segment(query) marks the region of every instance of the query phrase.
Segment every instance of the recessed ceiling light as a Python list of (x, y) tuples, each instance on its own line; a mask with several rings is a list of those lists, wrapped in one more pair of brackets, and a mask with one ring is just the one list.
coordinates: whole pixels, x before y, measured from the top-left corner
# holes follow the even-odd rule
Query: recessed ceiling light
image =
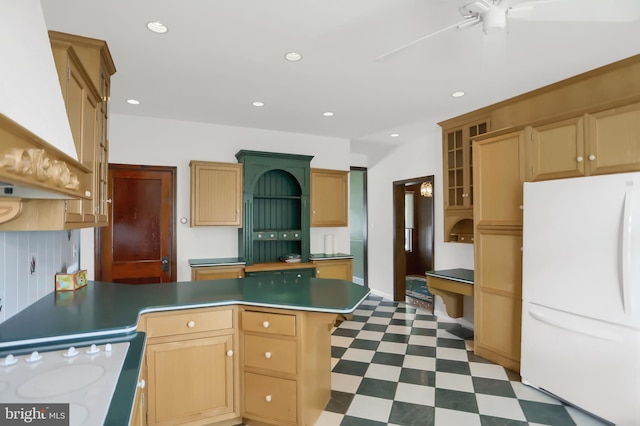
[(391, 137), (395, 138), (401, 136), (397, 133), (392, 133), (394, 134), (390, 134), (390, 138)]
[(140, 103), (141, 102), (135, 99), (128, 99), (125, 101), (129, 104), (134, 105), (139, 105)]
[(302, 59), (302, 55), (300, 53), (296, 52), (289, 52), (285, 54), (285, 59), (292, 62), (296, 62), (301, 60)]
[(465, 92), (461, 91), (456, 91), (451, 94), (452, 97), (461, 97), (465, 95)]
[(160, 22), (156, 21), (151, 21), (146, 24), (147, 28), (151, 31), (155, 33), (162, 34), (166, 33), (168, 31), (168, 27)]
[(331, 117), (335, 114), (332, 112), (328, 111), (326, 112), (325, 113), (324, 111), (323, 116), (327, 117)]
[(252, 105), (256, 107), (260, 107), (264, 106), (264, 103), (260, 101), (256, 101), (252, 102)]

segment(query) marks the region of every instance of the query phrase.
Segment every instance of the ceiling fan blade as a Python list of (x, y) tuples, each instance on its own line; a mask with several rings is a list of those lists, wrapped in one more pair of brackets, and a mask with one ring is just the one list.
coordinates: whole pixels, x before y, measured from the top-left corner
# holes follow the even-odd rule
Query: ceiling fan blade
[(640, 0), (611, 0), (607, 1), (597, 0), (526, 0), (520, 2), (514, 1), (512, 6), (508, 9), (508, 18), (527, 21), (562, 22), (632, 22), (640, 19)]
[(386, 53), (380, 56), (375, 59), (378, 63), (389, 57), (397, 53), (422, 41), (435, 36), (441, 33), (454, 28), (465, 28), (476, 24), (480, 22), (480, 19), (476, 17), (472, 17), (459, 22), (448, 26), (419, 38)]

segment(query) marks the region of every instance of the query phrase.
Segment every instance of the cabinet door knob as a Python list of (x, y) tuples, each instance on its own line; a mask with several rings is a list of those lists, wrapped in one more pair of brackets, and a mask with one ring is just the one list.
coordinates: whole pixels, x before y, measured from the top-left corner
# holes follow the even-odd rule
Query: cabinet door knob
[(268, 328), (270, 324), (269, 325), (269, 321), (264, 321), (262, 324), (263, 328)]
[(590, 161), (596, 160), (594, 159), (596, 158), (595, 155), (591, 154), (592, 155), (588, 155), (590, 156), (588, 157)]
[(194, 328), (195, 326), (195, 322), (192, 320), (187, 323), (188, 328)]
[(271, 352), (265, 352), (265, 358), (270, 359), (272, 355)]
[(265, 401), (267, 402), (271, 402), (272, 398), (272, 396), (270, 395), (266, 395), (265, 397)]
[(233, 350), (228, 350), (226, 354), (229, 357), (233, 356), (234, 353)]
[(582, 156), (578, 156), (576, 159), (577, 162), (581, 162), (583, 161), (583, 157)]
[(141, 389), (144, 389), (146, 385), (146, 383), (144, 379), (140, 379), (140, 381), (138, 383), (137, 387)]

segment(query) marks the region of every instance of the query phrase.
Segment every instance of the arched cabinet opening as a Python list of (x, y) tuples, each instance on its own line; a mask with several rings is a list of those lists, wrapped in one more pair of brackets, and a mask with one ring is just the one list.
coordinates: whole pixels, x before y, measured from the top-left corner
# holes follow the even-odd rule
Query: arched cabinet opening
[(300, 255), (301, 262), (308, 262), (310, 251), (309, 221), (310, 169), (311, 156), (251, 151), (242, 150), (235, 155), (239, 162), (243, 163), (244, 183), (244, 216), (243, 227), (239, 231), (239, 257), (243, 257), (248, 265), (267, 262), (278, 262), (283, 255), (293, 254)]

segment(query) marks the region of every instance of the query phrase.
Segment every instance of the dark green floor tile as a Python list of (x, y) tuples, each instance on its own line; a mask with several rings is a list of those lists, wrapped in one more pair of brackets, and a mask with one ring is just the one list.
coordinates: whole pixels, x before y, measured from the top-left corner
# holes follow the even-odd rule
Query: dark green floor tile
[(367, 323), (363, 326), (362, 330), (373, 331), (381, 332), (385, 332), (387, 328), (387, 325), (379, 324), (373, 324)]
[(436, 348), (430, 346), (412, 345), (407, 345), (406, 354), (409, 355), (419, 356), (432, 357), (436, 357)]
[(373, 363), (387, 365), (398, 366), (402, 366), (405, 356), (401, 354), (390, 353), (380, 352), (376, 352), (373, 357), (371, 362)]
[(362, 380), (356, 393), (359, 395), (364, 395), (392, 400), (394, 399), (397, 387), (397, 382), (368, 378), (364, 377)]
[(435, 426), (435, 408), (427, 406), (398, 401), (394, 401), (392, 407), (389, 419), (389, 423), (406, 426), (414, 425), (419, 426)]
[(349, 374), (358, 376), (363, 377), (369, 367), (368, 363), (346, 360), (340, 360), (335, 366), (332, 371), (336, 373)]
[(533, 401), (521, 400), (519, 402), (527, 421), (541, 424), (557, 426), (575, 426), (575, 423), (568, 413), (563, 405), (550, 404)]
[(381, 422), (360, 418), (345, 416), (339, 426), (386, 426), (388, 423)]
[(377, 341), (362, 339), (354, 339), (350, 346), (348, 347), (353, 348), (369, 350), (375, 350), (379, 347), (379, 342)]
[(466, 349), (464, 340), (453, 339), (443, 338), (437, 338), (437, 346), (440, 347), (450, 348), (461, 349)]
[(402, 368), (401, 373), (399, 378), (399, 382), (407, 383), (426, 386), (435, 386), (435, 372), (431, 371), (414, 369), (408, 368)]
[(482, 426), (527, 426), (528, 424), (527, 422), (497, 417), (481, 415), (480, 418)]
[(354, 394), (336, 391), (331, 391), (331, 398), (324, 410), (336, 413), (342, 414), (346, 413), (355, 395)]
[(410, 335), (397, 334), (385, 333), (382, 338), (382, 341), (390, 342), (403, 343), (408, 343)]
[(510, 382), (506, 380), (501, 380), (477, 377), (472, 377), (475, 392), (477, 393), (494, 395), (498, 396), (515, 398), (516, 396), (512, 386)]
[(440, 389), (436, 388), (435, 395), (435, 406), (441, 408), (445, 408), (453, 410), (462, 411), (478, 414), (478, 408), (476, 399), (474, 393), (463, 392), (445, 389)]
[(451, 373), (460, 374), (470, 375), (470, 370), (468, 362), (450, 360), (440, 359), (436, 359), (436, 371)]

